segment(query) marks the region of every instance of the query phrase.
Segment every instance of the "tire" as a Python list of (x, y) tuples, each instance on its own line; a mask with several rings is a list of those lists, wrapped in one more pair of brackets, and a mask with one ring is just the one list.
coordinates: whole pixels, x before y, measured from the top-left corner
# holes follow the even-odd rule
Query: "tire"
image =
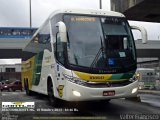
[(8, 91), (10, 92), (15, 91), (11, 88), (9, 88)]
[[(47, 85), (48, 95), (49, 104), (55, 107), (60, 107), (60, 100), (56, 98), (55, 98), (53, 89), (53, 85), (51, 81), (52, 80), (49, 80)], [(62, 105), (62, 102), (61, 103)]]
[(32, 95), (32, 91), (30, 89), (29, 91), (28, 80), (25, 80), (24, 83), (25, 83), (25, 87), (26, 95), (31, 96)]

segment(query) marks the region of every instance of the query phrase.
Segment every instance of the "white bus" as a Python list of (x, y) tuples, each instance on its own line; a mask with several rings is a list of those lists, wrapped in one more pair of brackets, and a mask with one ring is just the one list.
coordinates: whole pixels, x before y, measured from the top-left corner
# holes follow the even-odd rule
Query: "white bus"
[(155, 69), (151, 68), (137, 68), (137, 72), (136, 70), (137, 74), (139, 74), (139, 89), (151, 89), (155, 88), (156, 82), (156, 77), (157, 77)]
[(27, 93), (25, 94), (30, 95), (32, 91), (47, 95), (51, 103), (56, 104), (59, 100), (59, 99), (67, 101), (80, 101), (103, 100), (107, 100), (116, 98), (120, 98), (135, 97), (137, 94), (138, 83), (137, 79), (131, 79), (135, 72), (137, 67), (136, 56), (136, 52), (135, 45), (131, 29), (125, 17), (121, 13), (113, 12), (112, 11), (108, 12), (101, 10), (76, 10), (59, 10), (54, 12), (50, 16), (40, 28), (36, 32), (33, 36), (31, 40), (28, 44), (23, 50), (22, 80)]

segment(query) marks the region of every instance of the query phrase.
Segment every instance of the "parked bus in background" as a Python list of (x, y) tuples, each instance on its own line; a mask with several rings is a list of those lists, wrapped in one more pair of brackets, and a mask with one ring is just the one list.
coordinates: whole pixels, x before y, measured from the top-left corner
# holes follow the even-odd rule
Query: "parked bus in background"
[(32, 91), (47, 95), (48, 95), (50, 102), (54, 105), (58, 104), (59, 100), (71, 101), (75, 101), (108, 100), (116, 98), (124, 98), (133, 97), (137, 96), (138, 82), (135, 76), (133, 77), (137, 68), (137, 61), (135, 45), (131, 29), (125, 17), (121, 13), (113, 12), (112, 11), (108, 12), (101, 10), (75, 10), (69, 9), (67, 10), (63, 10), (55, 11), (36, 32), (28, 44), (23, 50), (22, 81), (27, 95), (31, 95)]
[(157, 75), (156, 74), (155, 69), (149, 68), (137, 68), (137, 72), (136, 70), (137, 74), (139, 74), (139, 89), (154, 89), (155, 88), (156, 80)]

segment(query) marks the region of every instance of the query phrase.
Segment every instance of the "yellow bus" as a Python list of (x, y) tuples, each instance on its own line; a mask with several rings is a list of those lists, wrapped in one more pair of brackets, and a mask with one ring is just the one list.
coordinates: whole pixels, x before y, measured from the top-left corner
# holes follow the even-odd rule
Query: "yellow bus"
[(71, 101), (81, 101), (104, 100), (108, 101), (108, 100), (116, 98), (123, 98), (134, 97), (137, 95), (138, 83), (137, 79), (133, 78), (135, 72), (137, 67), (136, 56), (136, 52), (135, 45), (131, 29), (124, 15), (123, 14), (111, 11), (95, 10), (88, 10), (68, 9), (60, 10), (53, 12), (45, 22), (36, 32), (28, 44), (23, 50), (22, 80), (26, 91), (26, 94), (29, 95), (34, 91), (43, 94), (48, 95), (51, 104), (56, 105), (60, 100)]

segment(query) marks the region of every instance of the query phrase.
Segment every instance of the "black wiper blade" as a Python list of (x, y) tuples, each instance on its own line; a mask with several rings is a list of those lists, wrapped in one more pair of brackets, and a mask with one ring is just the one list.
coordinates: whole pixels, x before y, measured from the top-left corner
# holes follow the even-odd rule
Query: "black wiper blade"
[(103, 48), (100, 48), (93, 61), (91, 65), (92, 68), (97, 61), (101, 53), (102, 49)]
[(102, 59), (106, 58), (104, 56), (104, 49), (102, 41), (102, 38), (100, 36), (101, 42), (101, 47), (98, 51), (98, 52), (95, 57), (91, 65), (92, 68), (95, 64), (96, 64), (99, 57), (102, 51)]

